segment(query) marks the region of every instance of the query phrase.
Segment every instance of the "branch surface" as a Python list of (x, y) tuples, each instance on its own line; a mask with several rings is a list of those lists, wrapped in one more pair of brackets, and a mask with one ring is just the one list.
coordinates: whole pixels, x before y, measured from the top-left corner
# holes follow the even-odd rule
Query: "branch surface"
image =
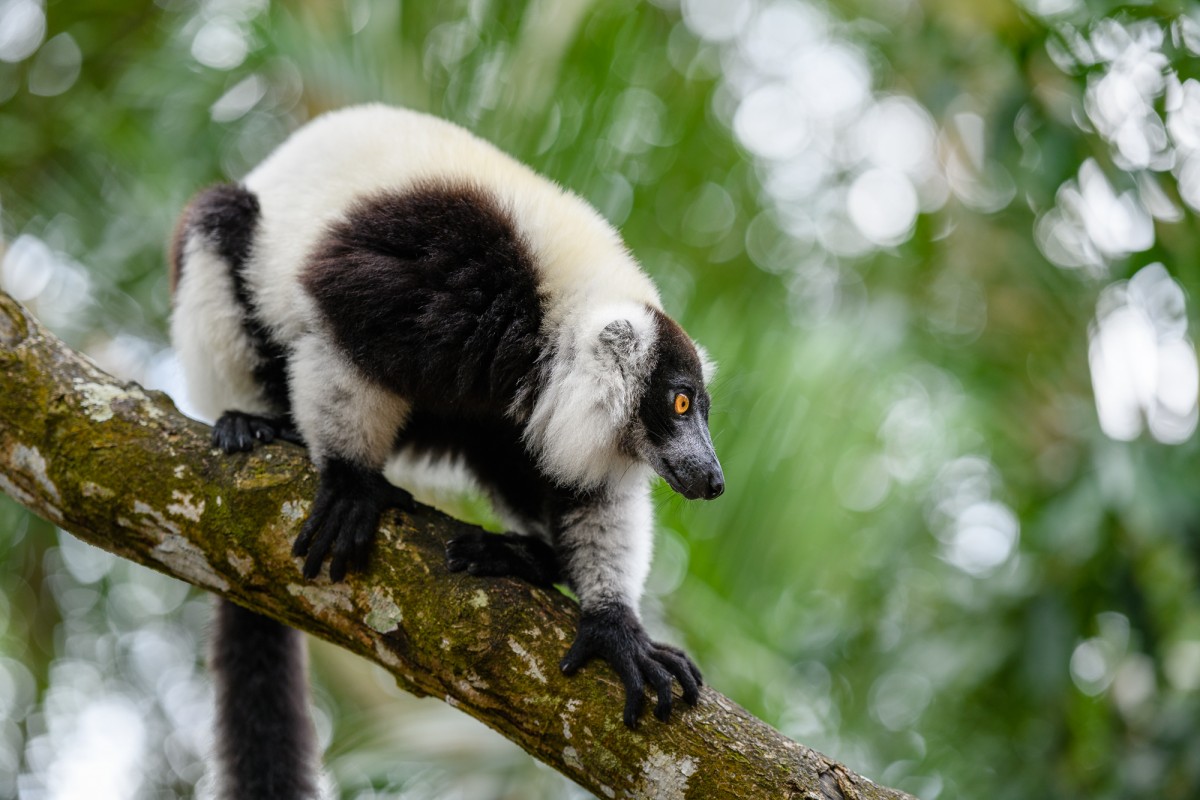
[(444, 543), (471, 527), (423, 506), (411, 515), (388, 514), (369, 571), (340, 584), (304, 580), (289, 547), (316, 489), (316, 474), (301, 448), (276, 444), (249, 455), (226, 456), (209, 448), (209, 428), (181, 415), (165, 395), (115, 380), (43, 329), (19, 304), (0, 292), (0, 489), (34, 512), (95, 546), (218, 594), (382, 664), (411, 693), (436, 696), (484, 722), (539, 759), (603, 798), (848, 800), (909, 797), (877, 785), (811, 749), (790, 740), (708, 686), (695, 709), (678, 704), (669, 724), (647, 715), (636, 732), (622, 725), (623, 688), (607, 666), (595, 661), (569, 680), (556, 667), (575, 634), (578, 610), (569, 598), (510, 579), (482, 579), (448, 572), (444, 565)]

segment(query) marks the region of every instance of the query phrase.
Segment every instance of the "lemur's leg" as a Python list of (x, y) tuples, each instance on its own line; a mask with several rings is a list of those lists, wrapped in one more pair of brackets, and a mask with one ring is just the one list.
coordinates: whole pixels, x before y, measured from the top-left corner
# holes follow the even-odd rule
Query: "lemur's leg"
[(172, 316), (172, 338), (187, 377), (189, 397), (199, 412), (215, 420), (211, 444), (228, 453), (250, 450), (258, 442), (267, 443), (279, 439), (304, 444), (288, 416), (288, 391), (283, 350), (258, 319), (243, 273), (259, 218), (258, 199), (242, 186), (227, 184), (208, 188), (194, 198), (181, 217), (171, 252), (175, 311)]
[(303, 571), (306, 578), (315, 578), (327, 556), (330, 560), (330, 579), (342, 581), (348, 569), (365, 569), (383, 511), (390, 507), (412, 507), (411, 494), (385, 480), (381, 471), (409, 411), (408, 402), (368, 381), (331, 342), (315, 333), (298, 339), (290, 361), (290, 381), (294, 419), (321, 474), (317, 496), (292, 550), (296, 555), (307, 556)]
[(672, 704), (672, 677), (681, 684), (684, 701), (694, 705), (698, 700), (701, 675), (694, 663), (679, 649), (652, 641), (640, 623), (637, 609), (649, 567), (651, 551), (652, 517), (647, 485), (640, 481), (581, 498), (560, 515), (557, 545), (565, 576), (581, 601), (582, 613), (575, 641), (560, 664), (564, 673), (571, 675), (595, 656), (606, 660), (619, 676), (627, 693), (623, 719), (628, 727), (635, 727), (644, 701), (644, 689), (647, 684), (656, 692), (655, 717), (664, 721), (669, 717)]

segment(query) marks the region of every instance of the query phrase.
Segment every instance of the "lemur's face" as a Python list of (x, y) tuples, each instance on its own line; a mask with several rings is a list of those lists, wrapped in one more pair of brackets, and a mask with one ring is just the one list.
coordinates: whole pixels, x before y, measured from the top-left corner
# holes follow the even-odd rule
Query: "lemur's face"
[(712, 443), (708, 427), (710, 399), (705, 387), (700, 359), (692, 343), (678, 326), (663, 316), (659, 321), (658, 360), (650, 376), (638, 410), (638, 417), (643, 429), (638, 448), (639, 453), (674, 490), (689, 499), (714, 499), (724, 491), (724, 476)]

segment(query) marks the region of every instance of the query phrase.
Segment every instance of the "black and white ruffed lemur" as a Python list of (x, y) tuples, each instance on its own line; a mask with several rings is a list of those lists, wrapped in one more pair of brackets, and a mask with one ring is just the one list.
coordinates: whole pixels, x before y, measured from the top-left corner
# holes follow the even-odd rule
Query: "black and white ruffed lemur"
[[(412, 498), (383, 478), (384, 462), (403, 456), (455, 458), (485, 490), (512, 533), (465, 535), (448, 544), (447, 567), (477, 575), (513, 575), (541, 585), (566, 583), (582, 603), (579, 630), (560, 667), (569, 675), (596, 656), (616, 670), (626, 690), (625, 723), (637, 725), (647, 684), (657, 695), (656, 717), (669, 718), (674, 680), (689, 704), (698, 702), (701, 674), (685, 652), (650, 640), (637, 614), (652, 547), (651, 469), (686, 498), (716, 498), (725, 481), (708, 432), (707, 358), (663, 310), (657, 292), (610, 225), (586, 203), (454, 124), (411, 111), (371, 104), (325, 114), (300, 129), (238, 184), (214, 186), (198, 195), (182, 214), (172, 249), (174, 300), (172, 333), (195, 408), (215, 422), (213, 444), (229, 453), (279, 439), (305, 444), (320, 473), (318, 493), (293, 547), (307, 578), (315, 578), (327, 559), (334, 582), (365, 565), (383, 512)], [(307, 712), (302, 644), (296, 631), (221, 600), (215, 626), (212, 664), (217, 685), (218, 782), (227, 798), (306, 798), (315, 794), (315, 753)]]

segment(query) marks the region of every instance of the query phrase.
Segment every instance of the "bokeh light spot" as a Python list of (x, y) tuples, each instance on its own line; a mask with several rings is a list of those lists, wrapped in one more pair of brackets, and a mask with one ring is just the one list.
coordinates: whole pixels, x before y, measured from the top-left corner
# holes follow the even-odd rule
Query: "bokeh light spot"
[(250, 45), (247, 34), (237, 22), (229, 16), (220, 15), (206, 21), (196, 33), (190, 50), (194, 58), (203, 65), (220, 70), (229, 70), (240, 65), (249, 53)]
[(6, 0), (0, 7), (0, 61), (12, 63), (21, 61), (33, 54), (41, 43), (46, 31), (46, 19), (42, 4), (34, 0)]
[(885, 246), (899, 244), (911, 235), (918, 211), (918, 201), (916, 192), (910, 180), (902, 173), (894, 170), (877, 168), (866, 171), (857, 177), (851, 186), (847, 195), (847, 208), (850, 218), (865, 237), (872, 243)]
[(60, 33), (52, 38), (39, 50), (30, 70), (28, 81), (30, 94), (48, 97), (63, 94), (73, 85), (80, 75), (82, 63), (82, 52), (72, 36), (67, 33)]

